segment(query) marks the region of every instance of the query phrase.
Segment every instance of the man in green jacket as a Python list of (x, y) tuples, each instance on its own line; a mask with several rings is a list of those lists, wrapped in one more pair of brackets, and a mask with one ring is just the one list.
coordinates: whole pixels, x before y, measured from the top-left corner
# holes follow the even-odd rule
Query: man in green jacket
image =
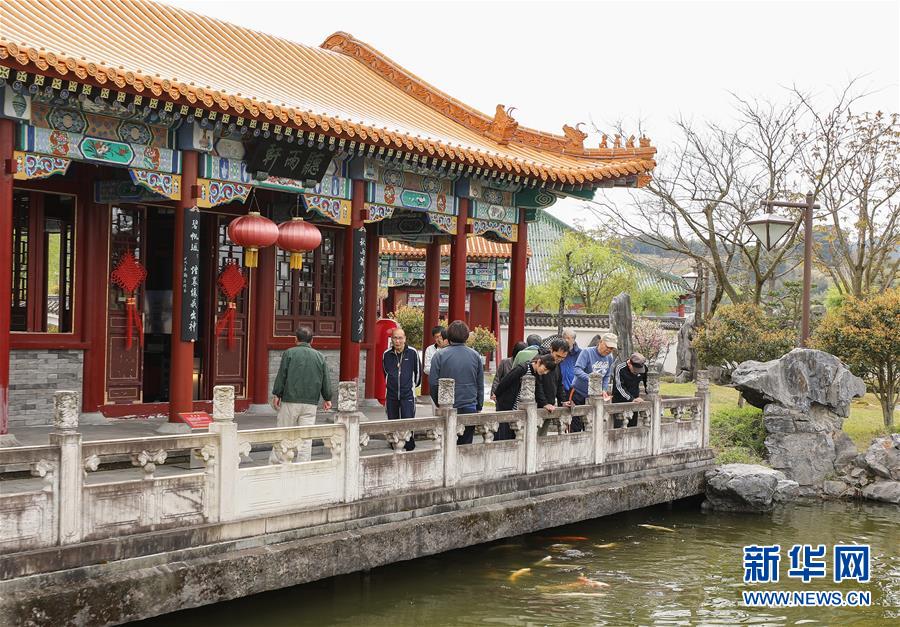
[[(323, 407), (326, 411), (331, 409), (332, 388), (328, 368), (323, 355), (310, 346), (313, 336), (310, 327), (300, 326), (296, 332), (298, 345), (286, 351), (282, 355), (280, 366), (272, 390), (273, 397), (272, 402), (273, 407), (278, 410), (277, 419), (277, 427), (304, 426), (314, 424), (320, 395), (324, 400)], [(297, 461), (309, 461), (311, 456), (311, 440), (306, 439), (299, 448)]]

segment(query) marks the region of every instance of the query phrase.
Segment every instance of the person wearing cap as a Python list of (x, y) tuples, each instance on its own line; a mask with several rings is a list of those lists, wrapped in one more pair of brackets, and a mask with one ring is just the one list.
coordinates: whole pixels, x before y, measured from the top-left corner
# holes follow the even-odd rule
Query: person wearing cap
[[(572, 401), (574, 405), (584, 405), (588, 394), (589, 378), (591, 374), (596, 373), (602, 376), (603, 400), (609, 400), (609, 396), (606, 390), (608, 386), (614, 362), (613, 350), (617, 348), (617, 336), (612, 333), (604, 333), (596, 346), (581, 351), (574, 368), (574, 375)], [(580, 417), (573, 417), (570, 429), (574, 432), (581, 431), (585, 428)]]
[[(635, 352), (624, 362), (617, 364), (614, 370), (612, 399), (612, 403), (641, 402), (645, 401), (639, 395), (639, 387), (642, 380), (646, 394), (647, 388), (647, 374), (646, 359), (642, 354)], [(637, 426), (637, 415), (635, 412), (629, 421), (628, 427)]]

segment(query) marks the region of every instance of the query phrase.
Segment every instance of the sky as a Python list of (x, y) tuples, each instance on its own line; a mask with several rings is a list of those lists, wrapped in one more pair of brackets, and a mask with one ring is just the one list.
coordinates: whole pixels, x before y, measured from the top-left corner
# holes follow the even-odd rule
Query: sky
[[(162, 0), (170, 4), (309, 45), (320, 45), (332, 32), (347, 31), (443, 91), (491, 116), (498, 102), (516, 108), (514, 116), (521, 125), (561, 134), (562, 125), (583, 122), (607, 131), (621, 121), (628, 132), (637, 135), (638, 123), (662, 155), (677, 139), (673, 121), (680, 116), (698, 121), (729, 121), (732, 109), (732, 92), (745, 96), (785, 101), (787, 89), (794, 85), (825, 98), (855, 77), (869, 94), (863, 104), (867, 110), (900, 111), (900, 0), (822, 2), (818, 1), (709, 1), (549, 2), (441, 0), (345, 2), (341, 0), (322, 2), (259, 0)], [(567, 222), (598, 227), (597, 218), (585, 212), (581, 201), (563, 199), (550, 211)], [(596, 146), (600, 136), (592, 133), (585, 144)], [(597, 194), (626, 194), (624, 190), (600, 190)]]

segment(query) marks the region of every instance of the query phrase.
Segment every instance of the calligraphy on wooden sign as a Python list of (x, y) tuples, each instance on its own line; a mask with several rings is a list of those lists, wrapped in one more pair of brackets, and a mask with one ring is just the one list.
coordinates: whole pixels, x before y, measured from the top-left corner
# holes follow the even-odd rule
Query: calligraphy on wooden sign
[(351, 342), (362, 342), (364, 335), (364, 306), (366, 250), (366, 244), (365, 229), (361, 228), (354, 231), (352, 240), (353, 250), (352, 286), (351, 307)]
[(249, 155), (247, 162), (247, 170), (252, 173), (263, 172), (271, 176), (286, 178), (304, 183), (308, 181), (313, 182), (311, 186), (320, 183), (327, 172), (333, 156), (332, 151), (282, 142), (271, 143), (259, 143)]
[(181, 340), (193, 342), (199, 340), (200, 278), (200, 212), (196, 206), (184, 211), (182, 262), (182, 288), (181, 311)]

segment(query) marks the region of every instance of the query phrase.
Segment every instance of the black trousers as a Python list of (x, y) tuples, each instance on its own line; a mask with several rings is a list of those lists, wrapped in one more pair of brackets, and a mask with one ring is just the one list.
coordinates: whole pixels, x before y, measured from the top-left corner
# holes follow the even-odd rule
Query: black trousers
[[(411, 395), (399, 398), (395, 395), (389, 392), (386, 399), (386, 411), (388, 419), (392, 420), (404, 418), (415, 418), (415, 398)], [(414, 435), (408, 440), (403, 448), (407, 451), (411, 451), (415, 449), (415, 444)]]
[[(457, 445), (466, 444), (472, 444), (475, 430), (475, 426), (466, 426), (463, 434), (458, 436), (457, 441)], [(457, 415), (478, 413), (476, 405), (471, 405), (467, 406), (464, 406), (457, 408)]]
[[(572, 417), (570, 432), (581, 432), (585, 430), (585, 427), (581, 416)], [(572, 395), (572, 399), (573, 405), (584, 405), (586, 401), (586, 398), (580, 394), (576, 389)]]

